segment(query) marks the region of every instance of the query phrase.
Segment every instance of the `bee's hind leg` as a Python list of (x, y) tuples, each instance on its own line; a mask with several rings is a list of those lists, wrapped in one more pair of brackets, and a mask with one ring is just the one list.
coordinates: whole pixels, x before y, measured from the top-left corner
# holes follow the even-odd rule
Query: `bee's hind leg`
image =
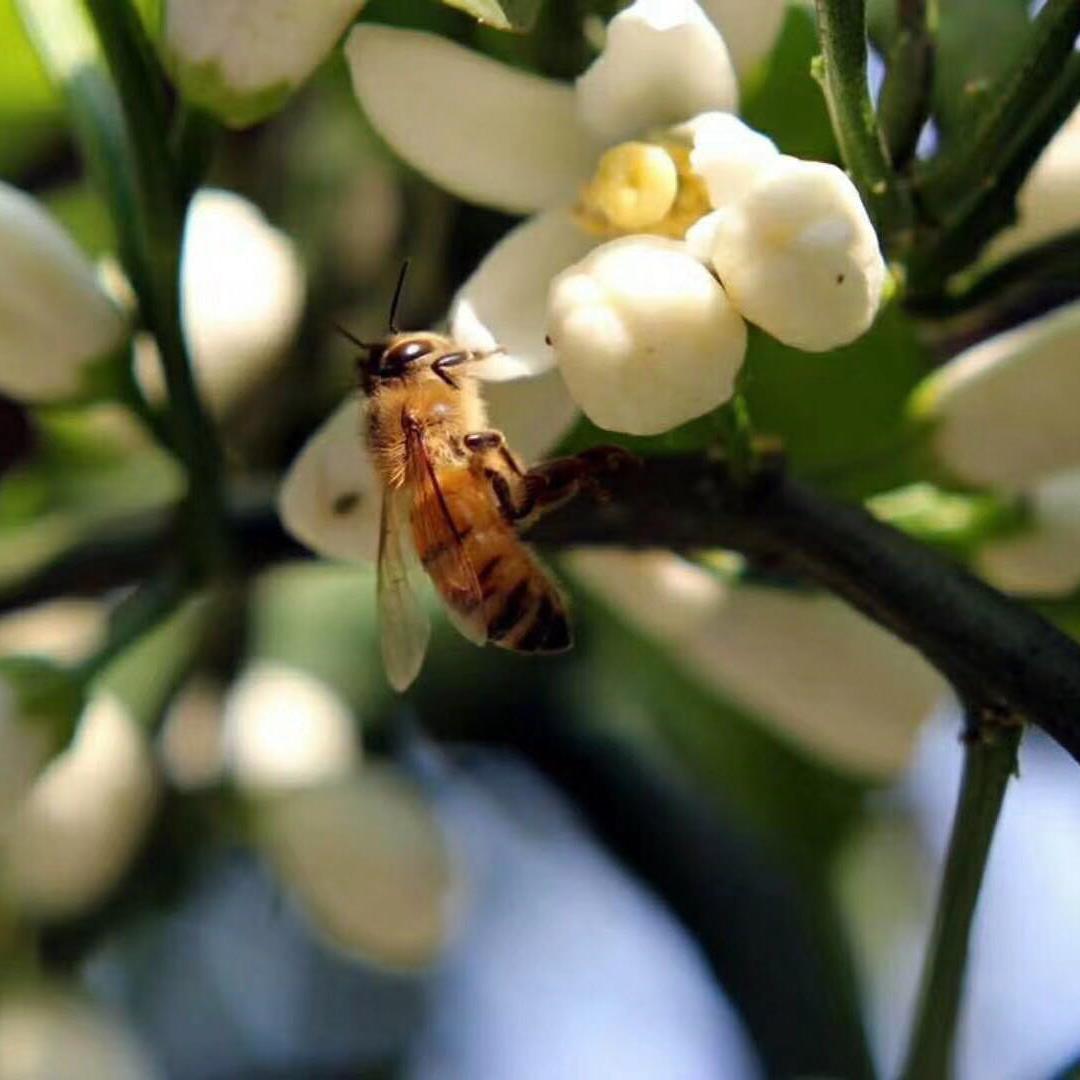
[(601, 500), (609, 498), (609, 493), (604, 483), (604, 478), (623, 469), (640, 466), (640, 459), (622, 447), (610, 445), (590, 448), (573, 456), (554, 459), (535, 466), (524, 476), (525, 488), (530, 492), (531, 500), (526, 516), (530, 517), (529, 525), (547, 512), (561, 505), (579, 493), (586, 491)]

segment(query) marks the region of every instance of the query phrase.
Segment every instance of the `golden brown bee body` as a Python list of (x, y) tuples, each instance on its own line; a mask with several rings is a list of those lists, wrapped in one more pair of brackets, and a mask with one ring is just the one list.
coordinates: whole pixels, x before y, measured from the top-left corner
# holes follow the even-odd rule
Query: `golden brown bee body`
[(529, 515), (537, 502), (529, 478), (499, 433), (487, 428), (484, 404), (469, 365), (482, 361), (442, 335), (430, 333), (399, 333), (373, 349), (363, 374), (367, 441), (383, 491), (378, 596), (383, 655), (390, 683), (401, 691), (417, 676), (430, 630), (413, 581), (420, 567), (428, 574), (455, 624), (470, 640), (524, 652), (562, 652), (572, 644), (562, 593), (518, 535), (518, 523)]

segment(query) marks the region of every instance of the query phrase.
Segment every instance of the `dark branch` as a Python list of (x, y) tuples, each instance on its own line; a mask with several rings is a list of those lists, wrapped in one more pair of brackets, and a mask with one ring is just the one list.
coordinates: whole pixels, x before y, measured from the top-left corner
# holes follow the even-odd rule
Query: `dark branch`
[(613, 478), (610, 501), (599, 503), (582, 496), (549, 516), (534, 529), (530, 538), (540, 543), (673, 547), (678, 549), (720, 547), (735, 549), (771, 567), (805, 577), (835, 593), (917, 649), (952, 682), (961, 696), (1037, 722), (1080, 762), (1080, 647), (1037, 613), (1002, 594), (904, 534), (880, 522), (860, 508), (830, 501), (778, 470), (761, 476), (750, 491), (733, 486), (722, 464), (684, 457), (648, 460), (640, 469)]

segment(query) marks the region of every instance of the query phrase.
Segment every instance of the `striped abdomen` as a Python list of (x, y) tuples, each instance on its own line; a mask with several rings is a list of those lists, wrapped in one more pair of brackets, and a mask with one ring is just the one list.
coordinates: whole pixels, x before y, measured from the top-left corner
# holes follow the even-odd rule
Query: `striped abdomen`
[[(413, 506), (414, 538), (418, 554), (446, 604), (456, 614), (471, 638), (521, 652), (557, 652), (569, 649), (572, 640), (563, 597), (544, 569), (504, 518), (484, 481), (466, 468), (444, 468), (439, 471), (438, 488), (453, 524), (441, 507)], [(441, 534), (431, 526), (435, 520), (447, 523)]]

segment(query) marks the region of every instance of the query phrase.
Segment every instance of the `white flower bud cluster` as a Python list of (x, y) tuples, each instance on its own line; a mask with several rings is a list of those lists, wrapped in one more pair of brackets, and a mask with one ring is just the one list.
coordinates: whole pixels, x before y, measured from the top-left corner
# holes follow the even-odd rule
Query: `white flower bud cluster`
[(821, 352), (850, 343), (870, 327), (880, 305), (886, 269), (875, 232), (852, 182), (835, 166), (781, 155), (770, 141), (728, 113), (706, 113), (674, 130), (674, 136), (691, 143), (690, 166), (705, 185), (713, 210), (691, 226), (683, 243), (644, 236), (623, 238), (600, 246), (553, 280), (548, 297), (548, 332), (564, 379), (580, 407), (598, 426), (639, 435), (657, 434), (714, 409), (732, 396), (746, 346), (745, 319), (791, 347)]

